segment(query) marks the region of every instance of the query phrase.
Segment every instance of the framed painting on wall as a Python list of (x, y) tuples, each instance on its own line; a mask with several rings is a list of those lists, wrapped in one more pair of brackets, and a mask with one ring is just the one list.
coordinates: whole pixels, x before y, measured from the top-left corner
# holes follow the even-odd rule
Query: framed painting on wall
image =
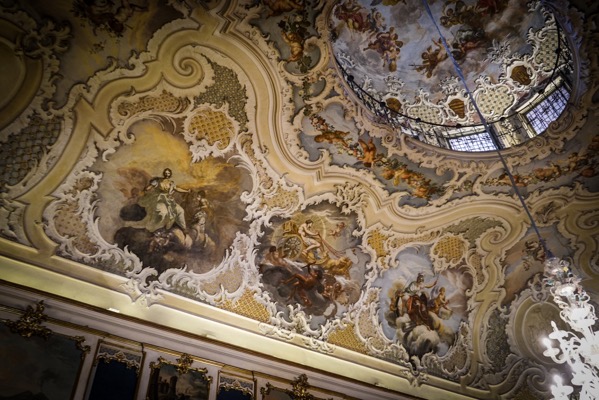
[(261, 392), (262, 396), (262, 400), (294, 400), (293, 396), (290, 394), (288, 390), (277, 388), (269, 384), (267, 384), (266, 388), (262, 388)]
[(233, 369), (229, 366), (227, 370), (223, 370), (219, 371), (216, 400), (254, 400), (255, 382), (251, 372), (239, 369)]
[(189, 368), (194, 360), (188, 355), (184, 354), (174, 363), (167, 362), (163, 357), (159, 357), (157, 362), (149, 363), (152, 370), (146, 398), (149, 400), (177, 400), (181, 399), (190, 400), (208, 400), (210, 388), (211, 377), (207, 376), (207, 370), (204, 368)]
[(78, 337), (72, 337), (54, 332), (40, 324), (45, 319), (43, 302), (39, 302), (36, 309), (29, 306), (19, 321), (2, 320), (0, 324), (0, 376), (0, 399), (22, 399), (73, 400), (74, 395), (84, 359), (90, 347), (83, 345), (84, 338)]
[(253, 398), (251, 394), (242, 390), (233, 388), (219, 388), (217, 395), (216, 400), (252, 400)]
[(101, 342), (98, 349), (94, 362), (93, 379), (87, 400), (102, 400), (106, 399), (117, 400), (134, 400), (143, 358), (143, 353), (141, 349), (136, 349), (128, 348), (118, 344)]

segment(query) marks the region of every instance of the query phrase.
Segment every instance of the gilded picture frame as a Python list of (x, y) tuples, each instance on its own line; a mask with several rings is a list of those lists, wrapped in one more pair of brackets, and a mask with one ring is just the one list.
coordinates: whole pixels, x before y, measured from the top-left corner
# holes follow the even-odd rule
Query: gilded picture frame
[(176, 400), (180, 399), (191, 400), (208, 400), (210, 392), (210, 385), (212, 378), (208, 376), (206, 368), (190, 368), (193, 361), (190, 355), (184, 354), (177, 359), (177, 363), (170, 362), (160, 356), (157, 361), (150, 363), (151, 372), (150, 379), (146, 396), (147, 400)]

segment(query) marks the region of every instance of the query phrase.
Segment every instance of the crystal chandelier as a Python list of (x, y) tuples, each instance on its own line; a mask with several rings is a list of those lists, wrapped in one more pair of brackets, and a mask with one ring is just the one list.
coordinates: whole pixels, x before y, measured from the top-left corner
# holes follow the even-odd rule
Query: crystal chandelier
[[(592, 328), (597, 319), (594, 308), (589, 302), (590, 298), (580, 284), (581, 279), (573, 273), (569, 262), (552, 256), (520, 192), (513, 176), (500, 150), (500, 145), (496, 143), (497, 154), (505, 170), (515, 194), (518, 198), (546, 255), (544, 284), (549, 288), (555, 303), (560, 307), (560, 315), (573, 331), (560, 330), (554, 321), (550, 322), (554, 330), (544, 342), (548, 348), (543, 354), (558, 364), (568, 363), (571, 368), (572, 377), (571, 384), (580, 387), (580, 394), (574, 394), (574, 387), (564, 383), (561, 376), (555, 376), (555, 385), (550, 387), (555, 400), (569, 399), (590, 400), (599, 398), (599, 332), (593, 332)], [(432, 13), (427, 0), (422, 0), (423, 5), (438, 33), (449, 58), (452, 62), (470, 101), (490, 136), (492, 140), (498, 140), (493, 127), (489, 125), (478, 106), (472, 93), (469, 89), (459, 64), (455, 60), (444, 36)], [(550, 339), (557, 340), (559, 347), (553, 347), (553, 343)]]
[[(566, 331), (559, 329), (554, 321), (552, 321), (553, 332), (543, 341), (547, 348), (543, 354), (559, 364), (567, 363), (571, 367), (572, 377), (571, 384), (581, 387), (579, 398), (584, 400), (596, 399), (599, 394), (599, 332), (594, 332), (592, 328), (597, 319), (594, 308), (589, 302), (590, 298), (580, 284), (580, 279), (572, 271), (569, 262), (553, 257), (545, 261), (545, 275), (544, 284), (549, 288), (555, 303), (560, 307), (560, 316), (575, 332)], [(555, 384), (550, 388), (555, 399), (569, 399), (574, 390), (572, 386), (565, 384), (560, 376), (555, 375)], [(558, 347), (554, 347), (550, 339), (557, 340)]]

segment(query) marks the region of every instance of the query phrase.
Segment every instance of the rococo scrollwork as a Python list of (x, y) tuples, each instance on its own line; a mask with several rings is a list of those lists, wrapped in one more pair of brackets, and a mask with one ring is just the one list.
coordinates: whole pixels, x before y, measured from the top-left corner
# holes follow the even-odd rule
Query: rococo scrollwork
[(44, 313), (45, 308), (44, 301), (42, 300), (37, 303), (35, 309), (29, 305), (22, 316), (17, 321), (5, 321), (5, 323), (13, 333), (16, 333), (26, 338), (29, 338), (33, 336), (39, 336), (45, 339), (54, 332), (41, 324), (47, 320), (47, 317)]
[[(41, 20), (16, 6), (1, 11), (2, 18), (21, 22), (5, 31), (20, 32), (23, 63), (8, 63), (23, 75), (36, 74), (38, 87), (15, 86), (11, 121), (0, 118), (2, 148), (0, 198), (2, 254), (107, 289), (152, 312), (154, 306), (218, 321), (280, 344), (396, 375), (407, 389), (431, 383), (473, 397), (525, 393), (541, 398), (548, 393), (542, 377), (551, 370), (528, 335), (540, 335), (553, 314), (540, 285), (546, 253), (526, 220), (512, 185), (518, 186), (547, 243), (559, 257), (573, 259), (590, 279), (597, 273), (597, 190), (599, 137), (594, 128), (593, 78), (599, 70), (591, 56), (585, 17), (574, 7), (563, 9), (558, 2), (454, 1), (429, 2), (450, 38), (446, 48), (436, 33), (420, 42), (427, 18), (417, 2), (345, 0), (337, 3), (315, 0), (151, 3), (139, 0), (111, 2), (108, 15), (80, 0), (70, 10), (56, 9), (56, 18), (71, 24)], [(413, 132), (419, 125), (449, 126), (472, 135), (464, 126), (482, 122), (453, 71), (452, 56), (463, 69), (483, 114), (501, 132), (529, 132), (539, 123), (545, 131), (504, 146), (505, 165), (491, 152), (459, 152), (446, 145), (454, 138)], [(180, 376), (195, 372), (207, 380), (195, 389), (203, 393), (211, 383), (206, 370), (191, 368), (194, 359), (185, 353), (173, 364), (162, 358), (152, 364), (151, 392), (158, 397), (172, 366)], [(568, 88), (563, 111), (550, 122), (524, 118), (562, 83)], [(23, 336), (48, 336), (42, 301), (8, 326)], [(140, 360), (107, 345), (97, 358), (122, 362), (139, 370)], [(312, 399), (305, 374), (293, 382), (293, 398)], [(397, 24), (409, 15), (415, 30)], [(73, 65), (72, 59), (90, 59), (86, 65)]]

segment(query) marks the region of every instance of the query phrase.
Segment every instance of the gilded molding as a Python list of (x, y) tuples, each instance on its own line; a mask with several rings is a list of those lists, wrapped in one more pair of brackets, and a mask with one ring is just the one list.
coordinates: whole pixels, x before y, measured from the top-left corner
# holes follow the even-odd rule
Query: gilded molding
[(36, 304), (35, 310), (32, 306), (27, 306), (27, 308), (19, 319), (15, 321), (5, 321), (5, 323), (13, 333), (16, 333), (26, 338), (29, 338), (33, 336), (38, 336), (45, 338), (53, 334), (52, 330), (42, 325), (48, 318), (44, 312), (45, 308), (44, 301), (42, 300)]

